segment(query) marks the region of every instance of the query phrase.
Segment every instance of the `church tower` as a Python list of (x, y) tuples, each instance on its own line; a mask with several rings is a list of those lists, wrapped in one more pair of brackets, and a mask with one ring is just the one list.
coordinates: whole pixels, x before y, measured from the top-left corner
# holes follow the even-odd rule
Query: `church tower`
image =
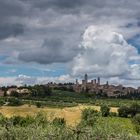
[(100, 85), (100, 77), (98, 77), (98, 85)]
[(84, 77), (85, 80), (86, 85), (88, 82), (88, 76), (89, 75), (85, 74), (85, 79)]
[(76, 79), (76, 85), (80, 84), (78, 83), (78, 79)]

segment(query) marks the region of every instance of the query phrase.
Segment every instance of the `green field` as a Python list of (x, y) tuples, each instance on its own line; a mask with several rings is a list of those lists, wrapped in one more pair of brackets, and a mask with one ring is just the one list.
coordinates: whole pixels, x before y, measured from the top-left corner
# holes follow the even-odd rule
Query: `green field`
[[(43, 140), (74, 140), (139, 140), (140, 136), (137, 132), (134, 124), (131, 117), (125, 118), (118, 116), (118, 108), (123, 105), (130, 106), (134, 103), (140, 104), (140, 100), (122, 99), (111, 99), (87, 97), (84, 92), (82, 94), (66, 91), (54, 90), (50, 96), (43, 98), (19, 98), (18, 100), (22, 103), (17, 106), (16, 105), (10, 106), (5, 104), (0, 107), (0, 140)], [(82, 120), (83, 110), (91, 108), (90, 109), (94, 110), (98, 110), (98, 115), (97, 120), (93, 126), (89, 126), (87, 122)], [(104, 104), (108, 105), (111, 109), (110, 112), (114, 112), (116, 116), (110, 114), (110, 115), (106, 117), (102, 117), (100, 110), (100, 106)], [(60, 125), (61, 121), (53, 123), (56, 118), (63, 118), (66, 123), (65, 127)], [(1, 104), (6, 103), (8, 97), (0, 98)], [(92, 125), (95, 116), (94, 115), (88, 120)], [(38, 108), (37, 103), (41, 104)], [(42, 116), (38, 116), (41, 112)], [(26, 124), (25, 126), (20, 125), (22, 124)]]
[(33, 98), (26, 99), (26, 103), (30, 103), (28, 102), (32, 99), (32, 101), (42, 101), (43, 104), (51, 107), (70, 107), (77, 106), (79, 104), (85, 104), (90, 105), (101, 106), (102, 104), (106, 104), (111, 107), (119, 107), (123, 105), (129, 106), (133, 104), (135, 102), (139, 104), (140, 104), (140, 100), (138, 99), (118, 99), (112, 98), (114, 99), (108, 98), (98, 98), (90, 97), (89, 99), (86, 94), (88, 93), (78, 93), (66, 91), (57, 90), (53, 90), (52, 94), (50, 94), (52, 95), (44, 98)]

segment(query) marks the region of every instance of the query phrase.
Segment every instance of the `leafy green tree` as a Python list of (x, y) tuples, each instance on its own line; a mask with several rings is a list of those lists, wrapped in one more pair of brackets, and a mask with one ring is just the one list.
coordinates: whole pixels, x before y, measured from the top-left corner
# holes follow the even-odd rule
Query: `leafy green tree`
[(20, 125), (21, 121), (22, 121), (23, 117), (17, 116), (13, 116), (11, 119), (11, 120), (14, 126), (15, 125)]
[(133, 117), (132, 122), (134, 125), (137, 133), (140, 133), (140, 114), (137, 114)]
[(26, 127), (31, 124), (35, 122), (35, 119), (34, 118), (29, 116), (25, 117), (17, 116), (12, 116), (14, 117), (10, 118), (11, 121), (14, 126), (18, 126), (17, 125), (22, 127)]
[(101, 107), (101, 112), (103, 117), (107, 117), (109, 115), (110, 111), (110, 107), (107, 106), (109, 105), (103, 104)]
[(0, 99), (0, 106), (3, 106), (5, 104), (4, 100)]
[(14, 97), (20, 97), (20, 94), (16, 91), (12, 91), (10, 95)]
[(31, 96), (35, 97), (39, 97), (44, 98), (42, 97), (50, 96), (52, 92), (51, 88), (47, 86), (43, 85), (36, 85), (32, 87), (30, 87), (31, 92)]
[(117, 117), (118, 115), (118, 113), (116, 112), (111, 112), (110, 111), (109, 116), (113, 117)]
[(35, 103), (38, 109), (39, 108), (42, 106), (41, 102), (37, 102)]
[(35, 122), (39, 127), (39, 125), (45, 127), (48, 123), (48, 122), (47, 118), (45, 114), (41, 112), (37, 113), (37, 115), (35, 117)]
[(130, 107), (130, 111), (131, 117), (133, 117), (137, 114), (140, 113), (140, 105), (136, 103), (133, 103)]
[(4, 116), (1, 112), (0, 115), (0, 125), (4, 125), (6, 123), (7, 119), (8, 118), (4, 117)]
[(120, 117), (124, 117), (127, 118), (130, 112), (130, 111), (129, 107), (125, 106), (121, 106), (118, 110), (118, 114)]
[(86, 125), (93, 126), (95, 123), (96, 125), (96, 123), (98, 119), (99, 115), (98, 111), (97, 111), (93, 109), (87, 108), (88, 109), (84, 109), (82, 112), (82, 122), (80, 122)]
[(11, 106), (16, 106), (23, 105), (23, 102), (17, 98), (9, 98), (8, 101), (9, 102), (8, 105)]
[(56, 118), (58, 117), (54, 118), (55, 119), (51, 122), (55, 125), (58, 126), (65, 126), (66, 124), (66, 122), (64, 118)]

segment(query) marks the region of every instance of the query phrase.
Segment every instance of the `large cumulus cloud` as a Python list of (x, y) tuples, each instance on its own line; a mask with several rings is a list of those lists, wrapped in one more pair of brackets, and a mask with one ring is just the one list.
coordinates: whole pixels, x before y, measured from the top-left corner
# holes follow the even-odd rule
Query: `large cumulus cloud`
[(6, 86), (17, 85), (19, 86), (27, 84), (28, 85), (43, 84), (47, 84), (49, 82), (63, 83), (68, 82), (74, 82), (74, 80), (71, 76), (67, 74), (68, 75), (63, 75), (55, 77), (34, 77), (25, 75), (21, 75), (9, 77), (0, 77), (0, 86)]
[(25, 75), (19, 75), (19, 76), (15, 78), (14, 82), (16, 82), (20, 85), (26, 85), (24, 84), (31, 85), (36, 84), (37, 78), (35, 77), (33, 77)]
[(105, 28), (94, 26), (89, 26), (85, 31), (83, 35), (83, 39), (81, 44), (81, 48), (84, 50), (80, 53), (75, 58), (73, 62), (73, 66), (72, 71), (73, 75), (80, 75), (85, 73), (89, 73), (89, 74), (94, 76), (109, 77), (118, 77), (128, 79), (126, 78), (133, 79), (140, 79), (140, 64), (139, 66), (138, 61), (140, 58), (137, 49), (133, 46), (127, 43), (122, 35)]

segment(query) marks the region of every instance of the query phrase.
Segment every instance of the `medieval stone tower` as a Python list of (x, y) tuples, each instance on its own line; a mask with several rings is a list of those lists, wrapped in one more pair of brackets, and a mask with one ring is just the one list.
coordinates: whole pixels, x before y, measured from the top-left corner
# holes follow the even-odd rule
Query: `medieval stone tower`
[(85, 83), (86, 85), (88, 82), (88, 76), (89, 75), (85, 74), (85, 79), (84, 77)]
[(98, 85), (100, 85), (100, 77), (98, 77)]

